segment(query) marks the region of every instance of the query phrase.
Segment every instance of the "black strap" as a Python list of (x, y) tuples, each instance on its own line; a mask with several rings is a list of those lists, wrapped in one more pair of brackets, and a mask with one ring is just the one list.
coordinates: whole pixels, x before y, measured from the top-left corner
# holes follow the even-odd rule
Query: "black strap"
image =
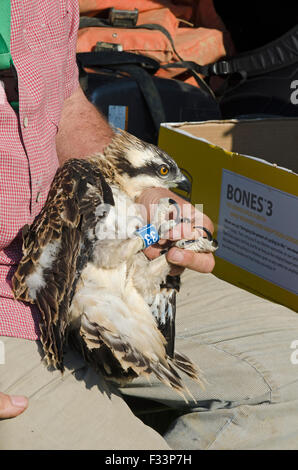
[(191, 74), (195, 79), (199, 86), (199, 87), (203, 89), (214, 98), (214, 93), (205, 81), (201, 78), (200, 74), (208, 76), (209, 68), (198, 64), (192, 61), (186, 61), (181, 57), (176, 49), (173, 39), (167, 29), (162, 26), (158, 24), (143, 24), (136, 27), (142, 29), (156, 30), (162, 32), (167, 38), (170, 41), (173, 51), (178, 58), (180, 62), (171, 63), (159, 66), (164, 69), (171, 68), (181, 68), (189, 70)]
[(152, 76), (146, 72), (143, 68), (135, 65), (122, 65), (117, 65), (117, 70), (126, 72), (135, 79), (139, 87), (141, 93), (144, 99), (147, 106), (153, 122), (157, 135), (158, 133), (161, 122), (165, 122), (166, 118), (163, 104), (159, 93)]
[(96, 72), (100, 72), (105, 68), (110, 70), (127, 74), (136, 80), (137, 84), (147, 106), (155, 128), (156, 136), (158, 134), (160, 123), (166, 121), (165, 111), (159, 93), (153, 80), (152, 75), (158, 70), (159, 66), (158, 62), (148, 57), (125, 52), (116, 52), (118, 51), (109, 52), (101, 51), (103, 52), (77, 53), (77, 59), (80, 71), (81, 81), (82, 86), (85, 92), (88, 87), (88, 74), (84, 71), (84, 67), (91, 67)]
[(298, 62), (298, 24), (295, 27), (279, 38), (255, 50), (237, 55), (237, 56), (208, 65), (208, 75), (220, 75), (225, 76), (237, 73), (241, 74), (244, 77), (251, 77), (271, 72), (293, 64)]
[(98, 51), (96, 52), (89, 52), (77, 53), (77, 59), (80, 64), (85, 67), (92, 67), (99, 66), (103, 67), (107, 66), (117, 66), (122, 64), (135, 65), (141, 66), (143, 68), (148, 72), (154, 75), (160, 67), (159, 62), (147, 56), (121, 51)]

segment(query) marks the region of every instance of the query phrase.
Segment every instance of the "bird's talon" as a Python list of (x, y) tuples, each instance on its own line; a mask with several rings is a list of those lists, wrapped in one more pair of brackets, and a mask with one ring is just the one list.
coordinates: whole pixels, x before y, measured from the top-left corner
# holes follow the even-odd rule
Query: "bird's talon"
[(193, 229), (200, 229), (204, 231), (202, 232), (205, 232), (207, 236), (207, 238), (209, 241), (213, 241), (213, 238), (211, 232), (206, 228), (202, 226), (193, 226)]
[(207, 253), (214, 252), (218, 247), (218, 243), (216, 240), (212, 239), (212, 241), (208, 240), (209, 239), (202, 237), (200, 237), (194, 240), (188, 240), (184, 239), (180, 240), (175, 243), (175, 246), (179, 248), (184, 249), (198, 253), (202, 252), (203, 253)]

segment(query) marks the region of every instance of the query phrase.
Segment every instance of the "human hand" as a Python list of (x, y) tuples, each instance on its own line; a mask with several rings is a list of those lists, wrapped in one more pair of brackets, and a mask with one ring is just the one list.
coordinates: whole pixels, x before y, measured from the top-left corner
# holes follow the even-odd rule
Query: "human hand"
[(18, 396), (8, 395), (0, 392), (0, 419), (4, 419), (11, 418), (15, 417), (22, 413), (28, 406), (28, 399), (23, 396)]
[[(208, 273), (212, 271), (215, 265), (215, 261), (212, 253), (196, 253), (192, 251), (174, 247), (170, 248), (166, 256), (169, 263), (174, 265), (170, 274), (175, 275), (182, 272), (185, 267), (203, 273)], [(196, 216), (202, 216), (202, 221), (201, 226), (203, 226), (213, 234), (214, 228), (213, 224), (209, 217), (196, 211), (195, 207), (169, 190), (162, 188), (149, 188), (142, 192), (137, 202), (145, 207), (148, 215), (150, 212), (150, 208), (152, 204), (158, 204), (159, 199), (168, 197), (172, 198), (178, 203), (181, 210), (181, 217), (185, 216), (184, 211), (188, 218), (190, 213), (192, 222)], [(144, 251), (147, 257), (153, 259), (159, 256), (161, 251), (172, 242), (183, 238), (190, 239), (194, 239), (193, 223), (183, 223), (173, 229), (168, 235), (167, 240), (159, 240), (159, 243), (149, 247)], [(201, 235), (206, 235), (201, 231)], [(200, 232), (197, 228), (196, 232)]]

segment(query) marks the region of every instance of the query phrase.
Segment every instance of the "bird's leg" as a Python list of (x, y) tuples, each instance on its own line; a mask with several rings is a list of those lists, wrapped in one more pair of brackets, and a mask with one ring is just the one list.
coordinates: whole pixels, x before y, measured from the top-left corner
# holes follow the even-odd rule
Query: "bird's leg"
[(197, 253), (201, 252), (203, 253), (207, 253), (214, 252), (218, 247), (217, 241), (213, 239), (211, 240), (206, 239), (208, 238), (203, 237), (199, 237), (199, 238), (192, 240), (182, 239), (176, 242), (175, 246), (179, 248), (188, 250), (193, 251)]
[[(181, 223), (191, 223), (190, 219), (181, 216), (181, 210), (179, 205), (173, 198), (161, 198), (159, 202), (152, 220), (152, 224), (158, 232), (159, 238), (166, 238), (167, 233), (177, 225)], [(197, 226), (192, 226), (194, 230), (199, 228), (208, 236), (198, 236), (193, 239), (182, 239), (175, 242), (174, 245), (181, 249), (185, 249), (199, 253), (200, 252), (210, 253), (215, 251), (218, 247), (217, 240), (213, 239), (212, 235), (205, 227)], [(158, 265), (162, 269), (162, 265), (166, 266), (166, 260), (164, 254), (170, 249), (168, 248), (161, 252), (161, 256), (152, 263), (152, 269), (158, 269)], [(146, 247), (143, 241), (143, 246), (138, 250), (140, 250)], [(164, 261), (160, 259), (164, 257)]]
[(192, 227), (194, 228), (198, 228), (202, 230), (206, 233), (207, 237), (200, 236), (192, 240), (182, 239), (176, 242), (175, 245), (179, 248), (185, 249), (196, 252), (203, 252), (207, 253), (214, 252), (218, 248), (218, 244), (217, 240), (213, 239), (212, 234), (205, 227), (197, 226)]
[(173, 199), (169, 198), (162, 198), (159, 202), (158, 206), (150, 223), (142, 227), (140, 227), (134, 232), (133, 236), (133, 240), (137, 237), (141, 242), (137, 245), (140, 251), (158, 242), (160, 238), (163, 238), (174, 226), (181, 222), (180, 221), (178, 214), (174, 220), (174, 218), (170, 219), (171, 213), (174, 213), (174, 206), (176, 206), (176, 211), (180, 216), (180, 209), (177, 203)]
[[(181, 211), (179, 205), (174, 199), (168, 198), (162, 198), (159, 202), (154, 219), (154, 224), (158, 230), (160, 238), (180, 223), (191, 223), (190, 219), (181, 218)], [(185, 249), (199, 253), (200, 252), (210, 253), (215, 251), (218, 247), (217, 241), (213, 238), (211, 233), (204, 227), (198, 226), (194, 226), (193, 229), (199, 229), (204, 231), (207, 236), (200, 236), (190, 240), (188, 239), (182, 239), (176, 242), (175, 244), (178, 248)], [(176, 211), (176, 217), (171, 219), (168, 217)]]
[(129, 259), (129, 258), (143, 249), (143, 241), (140, 237), (136, 236), (133, 236), (135, 237), (126, 240), (121, 243), (121, 259)]
[[(181, 215), (180, 207), (174, 199), (170, 198), (161, 198), (159, 202), (152, 220), (152, 225), (157, 229), (159, 238), (165, 237), (168, 232), (181, 222), (180, 213)], [(160, 256), (150, 261), (150, 262), (147, 266), (147, 279), (154, 279), (159, 278), (159, 285), (169, 273), (170, 269), (170, 265), (167, 261), (165, 254), (168, 250), (167, 249), (162, 251)]]
[(147, 266), (147, 273), (148, 278), (157, 276), (158, 274), (161, 278), (161, 280), (164, 280), (167, 275), (169, 274), (171, 267), (168, 262), (165, 253), (169, 250), (165, 250), (165, 252), (161, 254), (161, 255), (154, 259), (150, 260), (150, 262)]

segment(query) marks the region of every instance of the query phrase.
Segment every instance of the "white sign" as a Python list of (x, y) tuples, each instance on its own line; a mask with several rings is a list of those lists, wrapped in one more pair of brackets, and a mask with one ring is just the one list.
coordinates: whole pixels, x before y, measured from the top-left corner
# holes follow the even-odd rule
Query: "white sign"
[(128, 111), (126, 106), (114, 105), (109, 105), (108, 112), (108, 121), (111, 126), (124, 130), (126, 130), (127, 126), (127, 111)]
[(298, 197), (276, 189), (230, 171), (223, 169), (222, 178), (221, 196), (218, 237), (219, 246), (216, 255), (264, 279), (293, 293), (298, 294)]

